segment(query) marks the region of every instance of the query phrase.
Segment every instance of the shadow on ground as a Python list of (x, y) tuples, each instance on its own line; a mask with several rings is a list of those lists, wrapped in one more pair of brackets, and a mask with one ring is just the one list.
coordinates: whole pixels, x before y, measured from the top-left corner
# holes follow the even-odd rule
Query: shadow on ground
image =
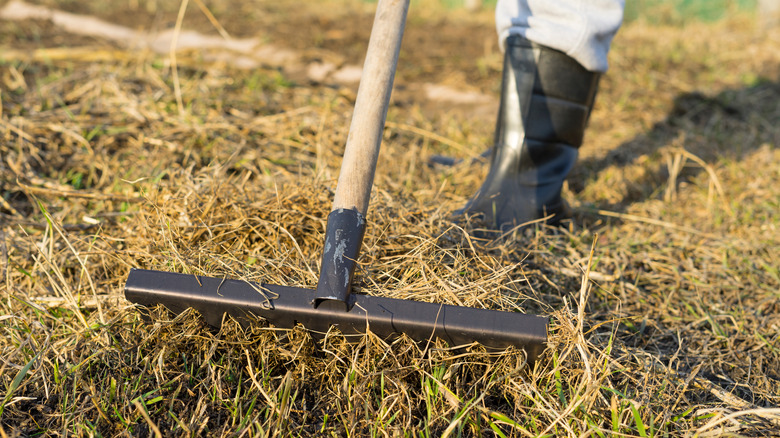
[[(670, 175), (674, 173), (674, 186), (688, 182), (706, 170), (701, 164), (713, 165), (721, 161), (739, 161), (762, 146), (767, 145), (774, 148), (780, 141), (780, 132), (776, 125), (780, 117), (780, 82), (763, 79), (748, 87), (727, 89), (714, 96), (708, 96), (700, 92), (691, 92), (678, 95), (669, 114), (649, 130), (601, 156), (581, 160), (568, 180), (570, 188), (595, 208), (619, 212), (625, 211), (630, 204), (663, 196), (677, 187), (669, 187)], [(699, 159), (700, 163), (676, 169), (672, 160), (683, 151)]]

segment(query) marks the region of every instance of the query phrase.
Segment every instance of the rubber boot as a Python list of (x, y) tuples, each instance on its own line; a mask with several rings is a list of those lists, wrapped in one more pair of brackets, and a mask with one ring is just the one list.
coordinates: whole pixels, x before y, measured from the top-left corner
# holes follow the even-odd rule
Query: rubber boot
[(599, 74), (588, 71), (564, 53), (531, 42), (519, 36), (512, 35), (507, 40), (503, 71), (501, 100), (489, 173), (480, 189), (459, 213), (479, 216), (489, 228), (504, 231), (525, 223), (549, 216), (548, 223), (555, 224), (569, 215), (568, 205), (561, 198), (562, 185), (576, 161), (596, 92)]

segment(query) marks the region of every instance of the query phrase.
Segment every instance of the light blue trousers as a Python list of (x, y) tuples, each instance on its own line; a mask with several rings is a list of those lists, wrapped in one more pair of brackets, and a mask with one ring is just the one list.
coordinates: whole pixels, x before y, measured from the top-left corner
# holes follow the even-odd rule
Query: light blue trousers
[(590, 71), (604, 72), (608, 69), (607, 56), (613, 38), (622, 23), (625, 0), (498, 0), (496, 8), (496, 24), (500, 45), (503, 51), (505, 41), (509, 35), (518, 34), (535, 43), (564, 52)]

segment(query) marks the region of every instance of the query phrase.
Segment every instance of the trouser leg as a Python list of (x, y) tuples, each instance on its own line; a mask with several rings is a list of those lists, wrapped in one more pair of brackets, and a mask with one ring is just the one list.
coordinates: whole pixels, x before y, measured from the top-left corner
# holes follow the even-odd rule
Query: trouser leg
[(607, 56), (613, 38), (622, 23), (625, 0), (498, 0), (496, 8), (496, 25), (499, 41), (502, 46), (510, 35), (519, 35), (533, 42), (562, 52), (579, 62), (583, 67), (590, 71), (604, 73), (607, 69)]

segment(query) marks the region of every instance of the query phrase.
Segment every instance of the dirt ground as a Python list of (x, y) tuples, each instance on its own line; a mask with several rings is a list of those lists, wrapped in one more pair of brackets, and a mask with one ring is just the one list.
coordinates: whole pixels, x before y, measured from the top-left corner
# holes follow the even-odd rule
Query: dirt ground
[[(229, 1), (205, 4), (232, 38), (259, 37), (264, 41), (300, 52), (305, 60), (312, 62), (325, 58), (360, 65), (364, 57), (373, 19), (373, 7), (370, 2), (356, 1), (330, 1), (305, 3), (305, 7), (289, 2), (263, 1)], [(492, 20), (492, 12), (484, 10), (475, 14), (459, 10), (449, 11), (433, 10), (424, 4), (420, 11), (412, 12), (406, 28), (397, 76), (399, 87), (408, 82), (454, 83), (490, 94), (497, 90), (496, 78), (501, 66), (501, 56), (498, 50), (494, 27), (488, 23)], [(30, 3), (47, 6), (55, 6), (60, 10), (97, 17), (113, 23), (154, 34), (174, 27), (180, 3), (149, 1), (147, 7), (126, 2), (108, 6), (101, 2), (75, 2), (41, 1)], [(218, 30), (193, 3), (186, 14), (186, 27), (205, 34), (218, 35)], [(29, 35), (39, 35), (60, 45), (74, 46), (87, 41), (72, 40), (72, 35), (46, 35), (57, 31), (43, 24), (28, 29)], [(23, 48), (34, 47), (37, 36), (30, 41), (26, 38), (6, 41), (9, 46)], [(3, 32), (7, 39), (15, 32)], [(91, 41), (100, 45), (104, 41)]]
[[(252, 69), (211, 57), (222, 50), (178, 52), (175, 65), (170, 53), (133, 48), (116, 40), (68, 32), (50, 19), (0, 19), (0, 209), (2, 276), (0, 291), (0, 435), (4, 436), (61, 435), (118, 436), (364, 436), (776, 436), (780, 430), (780, 225), (777, 214), (780, 204), (780, 32), (758, 28), (750, 15), (672, 28), (639, 20), (626, 24), (616, 38), (579, 161), (564, 190), (575, 217), (562, 228), (528, 227), (494, 241), (479, 240), (475, 225), (451, 216), (477, 189), (488, 168), (477, 158), (491, 143), (502, 64), (490, 11), (445, 10), (438, 1), (419, 0), (410, 10), (356, 284), (359, 293), (546, 315), (550, 318), (549, 343), (539, 362), (529, 367), (522, 351), (450, 350), (440, 342), (423, 348), (405, 338), (389, 343), (370, 335), (354, 346), (335, 333), (318, 341), (301, 329), (278, 333), (261, 324), (244, 328), (229, 319), (216, 331), (191, 311), (182, 315), (131, 306), (122, 295), (129, 268), (145, 268), (307, 287), (316, 285), (322, 238), (358, 83), (311, 76), (312, 66), (333, 65), (335, 69), (361, 64), (373, 18), (373, 3), (355, 0), (290, 1), (228, 1), (203, 3), (232, 38), (253, 38), (289, 58), (254, 55)], [(79, 2), (50, 0), (28, 2), (74, 14), (89, 15), (148, 36), (175, 28), (180, 1)], [(181, 28), (219, 37), (220, 31), (192, 0)], [(454, 167), (428, 166), (428, 158), (438, 153), (464, 160)], [(444, 98), (428, 92), (432, 86), (448, 90)]]

